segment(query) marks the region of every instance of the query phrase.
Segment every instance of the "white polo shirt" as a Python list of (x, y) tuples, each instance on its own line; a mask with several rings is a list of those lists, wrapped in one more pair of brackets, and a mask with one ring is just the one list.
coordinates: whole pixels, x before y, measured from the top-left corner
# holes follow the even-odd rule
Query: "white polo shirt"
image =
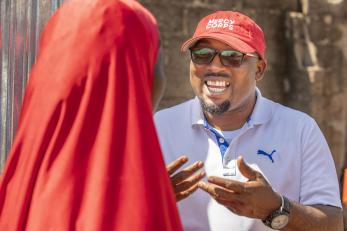
[[(182, 155), (188, 156), (190, 163), (200, 160), (204, 161), (206, 176), (216, 176), (245, 181), (246, 179), (240, 174), (235, 161), (240, 154), (249, 165), (263, 174), (272, 186), (274, 190), (294, 201), (307, 205), (320, 204), (341, 207), (338, 182), (334, 163), (328, 146), (322, 133), (314, 120), (306, 114), (286, 107), (262, 97), (257, 88), (257, 99), (255, 107), (248, 121), (231, 141), (222, 158), (220, 143), (213, 132), (206, 127), (204, 116), (197, 98), (188, 101), (179, 105), (155, 113), (155, 121), (162, 149), (166, 163), (169, 163)], [(181, 218), (185, 231), (243, 231), (250, 230), (254, 231), (273, 230), (263, 225), (261, 220), (238, 216), (215, 201), (205, 191), (198, 190), (189, 197), (179, 202), (178, 205)]]

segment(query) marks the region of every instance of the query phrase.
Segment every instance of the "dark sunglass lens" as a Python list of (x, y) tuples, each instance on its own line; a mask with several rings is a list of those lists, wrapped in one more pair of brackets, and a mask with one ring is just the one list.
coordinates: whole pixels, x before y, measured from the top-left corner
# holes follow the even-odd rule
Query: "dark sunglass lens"
[(207, 48), (203, 48), (199, 49), (192, 49), (191, 52), (191, 58), (194, 63), (199, 64), (209, 64), (213, 58), (214, 56), (215, 51), (213, 49)]
[(222, 64), (226, 66), (239, 67), (242, 63), (243, 58), (244, 54), (240, 52), (231, 50), (225, 50), (220, 53), (220, 57)]

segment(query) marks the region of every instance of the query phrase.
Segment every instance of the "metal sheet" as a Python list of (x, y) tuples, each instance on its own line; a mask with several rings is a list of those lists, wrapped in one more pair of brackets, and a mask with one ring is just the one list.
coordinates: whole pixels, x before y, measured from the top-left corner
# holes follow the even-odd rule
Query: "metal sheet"
[(14, 135), (17, 128), (21, 105), (24, 94), (26, 84), (30, 70), (35, 60), (37, 52), (37, 47), (40, 33), (49, 18), (63, 2), (63, 0), (0, 0), (0, 170), (3, 166), (8, 152), (11, 146)]

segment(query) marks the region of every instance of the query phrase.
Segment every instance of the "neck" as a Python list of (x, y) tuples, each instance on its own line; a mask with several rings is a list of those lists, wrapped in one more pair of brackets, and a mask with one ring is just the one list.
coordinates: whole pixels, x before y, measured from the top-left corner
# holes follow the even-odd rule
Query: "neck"
[(219, 115), (212, 114), (207, 112), (204, 112), (206, 118), (209, 124), (213, 126), (215, 128), (222, 131), (231, 131), (239, 129), (243, 126), (251, 114), (254, 108), (256, 100), (256, 95), (255, 93), (250, 96), (250, 97), (245, 103), (236, 109), (233, 109)]

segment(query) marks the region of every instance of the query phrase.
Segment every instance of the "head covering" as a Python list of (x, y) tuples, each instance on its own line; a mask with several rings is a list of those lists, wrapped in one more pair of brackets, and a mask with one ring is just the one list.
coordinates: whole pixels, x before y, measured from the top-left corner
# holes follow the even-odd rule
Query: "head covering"
[(24, 99), (18, 131), (0, 182), (0, 230), (9, 231), (28, 230), (43, 231), (54, 230), (58, 231), (79, 230), (140, 230), (145, 231), (182, 230), (170, 181), (166, 171), (152, 119), (151, 94), (154, 66), (156, 62), (159, 41), (157, 27), (154, 17), (136, 1), (126, 0), (70, 0), (65, 3), (49, 22), (42, 37), (39, 56), (31, 74)]
[(265, 50), (266, 46), (263, 32), (261, 28), (249, 17), (238, 12), (228, 11), (218, 11), (203, 18), (198, 24), (194, 34), (192, 38), (188, 39), (182, 46), (182, 50), (184, 51), (195, 44), (199, 40), (205, 38), (215, 39), (225, 43), (231, 47), (235, 49), (244, 53), (251, 53), (255, 52), (259, 54), (261, 58), (265, 60)]

